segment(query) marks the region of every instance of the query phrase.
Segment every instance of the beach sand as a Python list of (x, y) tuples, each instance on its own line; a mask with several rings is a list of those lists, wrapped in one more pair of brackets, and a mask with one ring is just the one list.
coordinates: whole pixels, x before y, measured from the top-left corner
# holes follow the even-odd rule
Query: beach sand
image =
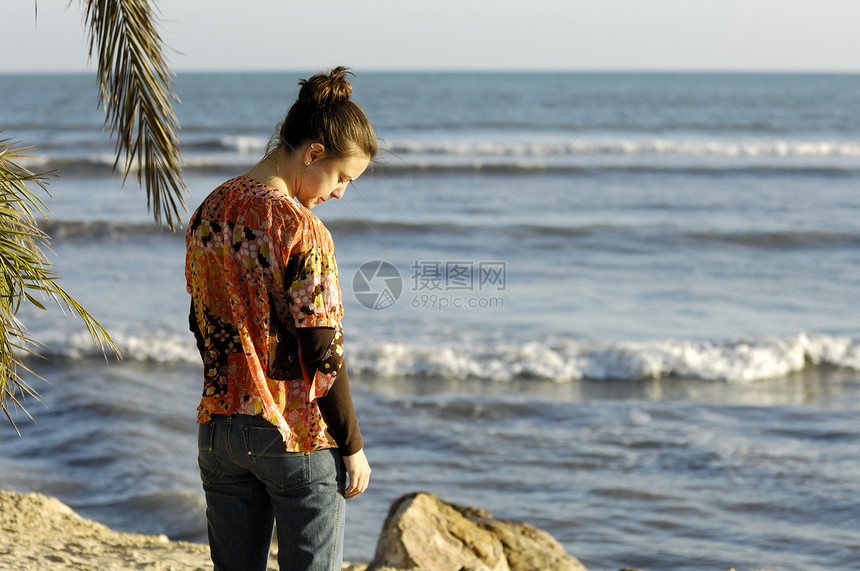
[[(74, 570), (124, 571), (130, 569), (144, 569), (158, 571), (203, 571), (212, 569), (208, 545), (185, 542), (171, 541), (164, 535), (152, 536), (117, 532), (99, 523), (84, 519), (57, 499), (34, 493), (24, 495), (0, 490), (0, 570), (37, 570), (41, 571)], [(278, 571), (275, 551), (270, 554), (269, 570)], [(352, 571), (360, 571), (366, 565), (356, 565), (343, 568)]]

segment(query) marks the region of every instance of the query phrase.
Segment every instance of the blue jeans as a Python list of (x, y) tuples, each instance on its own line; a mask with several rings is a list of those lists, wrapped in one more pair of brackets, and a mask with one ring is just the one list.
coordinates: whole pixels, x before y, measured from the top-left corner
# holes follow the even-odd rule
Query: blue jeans
[(342, 568), (346, 477), (342, 460), (336, 448), (303, 453), (287, 453), (278, 430), (261, 417), (245, 415), (213, 415), (211, 421), (198, 425), (198, 462), (207, 504), (206, 510), (211, 557), (216, 571), (266, 571), (274, 523), (277, 522), (279, 566), (281, 570), (338, 571)]

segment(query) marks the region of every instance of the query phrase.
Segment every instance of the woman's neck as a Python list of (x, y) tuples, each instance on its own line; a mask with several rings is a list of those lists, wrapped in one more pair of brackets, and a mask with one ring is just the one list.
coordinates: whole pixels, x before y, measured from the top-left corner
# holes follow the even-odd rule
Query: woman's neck
[(264, 158), (248, 171), (244, 176), (271, 187), (288, 193), (292, 197), (295, 193), (294, 189), (296, 187), (290, 183), (293, 177), (290, 173), (294, 170), (292, 163), (295, 162), (294, 157), (287, 154), (283, 147), (280, 147)]

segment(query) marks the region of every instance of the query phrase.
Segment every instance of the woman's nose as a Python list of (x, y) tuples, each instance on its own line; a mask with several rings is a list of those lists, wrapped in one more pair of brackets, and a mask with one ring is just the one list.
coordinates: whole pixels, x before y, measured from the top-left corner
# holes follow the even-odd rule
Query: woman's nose
[(345, 187), (339, 187), (334, 189), (331, 196), (335, 198), (339, 199), (343, 196), (345, 191)]

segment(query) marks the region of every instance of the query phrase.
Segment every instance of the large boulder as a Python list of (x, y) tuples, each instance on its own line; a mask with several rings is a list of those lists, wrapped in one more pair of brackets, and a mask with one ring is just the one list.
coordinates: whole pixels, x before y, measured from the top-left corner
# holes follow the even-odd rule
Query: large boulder
[(577, 559), (567, 554), (562, 547), (551, 535), (528, 524), (497, 520), (485, 511), (444, 502), (434, 495), (419, 492), (404, 496), (393, 503), (385, 520), (373, 561), (369, 565), (368, 571), (398, 570), (425, 571), (588, 571)]

